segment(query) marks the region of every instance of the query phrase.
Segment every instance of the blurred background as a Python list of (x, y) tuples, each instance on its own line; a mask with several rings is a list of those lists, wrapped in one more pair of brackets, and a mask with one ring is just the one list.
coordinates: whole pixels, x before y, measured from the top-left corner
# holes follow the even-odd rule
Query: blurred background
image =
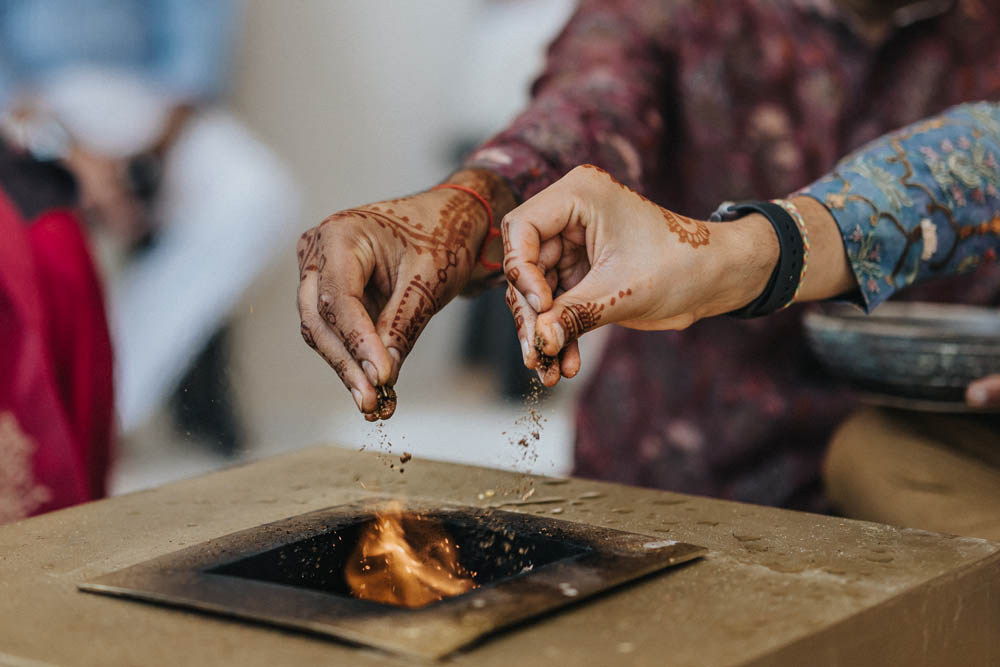
[[(280, 193), (290, 217), (262, 232), (251, 223), (237, 223), (234, 234), (261, 235), (274, 252), (260, 251), (242, 288), (210, 318), (220, 326), (192, 337), (171, 357), (171, 367), (150, 371), (152, 380), (121, 380), (123, 369), (117, 368), (121, 432), (111, 483), (112, 494), (136, 490), (248, 460), (322, 443), (410, 452), (417, 456), (557, 474), (567, 473), (571, 465), (572, 397), (585, 378), (566, 383), (544, 400), (544, 429), (533, 453), (515, 445), (519, 419), (526, 415), (516, 340), (500, 294), (487, 295), (478, 303), (459, 298), (431, 322), (407, 362), (397, 387), (400, 398), (396, 415), (379, 430), (360, 416), (336, 375), (301, 340), (295, 302), (297, 275), (294, 247), (300, 233), (337, 209), (424, 189), (449, 173), (466, 150), (502, 127), (526, 101), (529, 83), (541, 67), (545, 46), (572, 11), (572, 0), (430, 0), (418, 3), (375, 3), (364, 0), (249, 0), (235, 4), (231, 59), (218, 102), (269, 149), (289, 183)], [(491, 338), (487, 350), (477, 349), (475, 330), (486, 322), (499, 322), (513, 347)], [(584, 348), (584, 370), (595, 365), (600, 343), (594, 336)], [(135, 349), (125, 362), (156, 367)], [(104, 250), (102, 264), (115, 270), (114, 252)], [(220, 176), (235, 165), (215, 164)], [(162, 294), (168, 304), (178, 296)]]

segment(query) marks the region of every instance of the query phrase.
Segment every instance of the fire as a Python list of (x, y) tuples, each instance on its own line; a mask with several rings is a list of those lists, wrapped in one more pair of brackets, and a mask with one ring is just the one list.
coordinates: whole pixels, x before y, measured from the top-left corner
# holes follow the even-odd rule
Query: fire
[(383, 512), (377, 514), (374, 521), (365, 528), (345, 568), (345, 576), (353, 597), (410, 608), (417, 608), (441, 599), (458, 595), (477, 587), (473, 577), (459, 562), (457, 547), (437, 521), (418, 514), (404, 513), (399, 505), (395, 504)]

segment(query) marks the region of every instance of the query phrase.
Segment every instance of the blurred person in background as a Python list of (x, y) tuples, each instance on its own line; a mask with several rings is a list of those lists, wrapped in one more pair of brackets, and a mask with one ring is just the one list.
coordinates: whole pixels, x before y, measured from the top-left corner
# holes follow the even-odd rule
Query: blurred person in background
[(203, 349), (200, 378), (186, 380), (178, 411), (186, 430), (199, 429), (226, 454), (239, 445), (238, 426), (227, 403), (225, 370), (217, 335), (242, 292), (275, 255), (286, 224), (295, 216), (298, 196), (282, 163), (219, 103), (229, 72), (229, 58), (237, 28), (236, 4), (230, 0), (0, 0), (0, 106), (6, 139), (41, 160), (66, 166), (77, 179), (82, 207), (108, 280), (108, 313), (115, 354), (117, 413), (124, 433), (143, 423), (179, 385)]
[(0, 523), (104, 496), (111, 451), (113, 399), (111, 350), (101, 288), (81, 222), (73, 209), (76, 199), (75, 184), (69, 172), (50, 162), (41, 162), (0, 139), (0, 379)]
[[(550, 49), (546, 69), (534, 85), (532, 103), (512, 124), (474, 152), (441, 186), (412, 196), (341, 211), (305, 233), (299, 245), (302, 334), (343, 379), (359, 410), (370, 420), (391, 416), (395, 404), (389, 390), (427, 321), (461, 291), (499, 283), (501, 248), (486, 232), (510, 210), (582, 163), (596, 164), (633, 189), (685, 216), (704, 217), (725, 199), (770, 199), (799, 189), (831, 169), (839, 158), (881, 135), (962, 102), (1000, 99), (1000, 8), (995, 0), (742, 0), (683, 2), (660, 0), (584, 0)], [(706, 319), (682, 331), (654, 333), (615, 329), (579, 403), (575, 455), (576, 475), (759, 503), (821, 511), (830, 508), (821, 490), (820, 467), (831, 433), (856, 405), (850, 392), (834, 383), (809, 354), (801, 329), (802, 306), (794, 306), (770, 317), (746, 321), (723, 318)], [(988, 305), (1000, 303), (1000, 269), (995, 267), (907, 290), (903, 298)], [(579, 350), (571, 343), (563, 353), (559, 369), (568, 377), (579, 371)], [(493, 263), (476, 261), (482, 246)]]

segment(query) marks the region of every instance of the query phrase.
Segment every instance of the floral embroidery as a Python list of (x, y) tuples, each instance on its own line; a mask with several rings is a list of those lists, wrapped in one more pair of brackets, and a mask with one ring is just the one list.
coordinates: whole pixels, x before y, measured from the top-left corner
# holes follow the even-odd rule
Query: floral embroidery
[[(898, 289), (933, 276), (973, 270), (984, 264), (1000, 241), (1000, 192), (1000, 104), (978, 103), (958, 106), (933, 119), (921, 121), (870, 144), (837, 167), (831, 179), (821, 179), (801, 192), (825, 203), (842, 229), (846, 250), (859, 286), (863, 305), (871, 310)], [(868, 219), (870, 226), (866, 233), (856, 221)]]
[(995, 105), (987, 103), (978, 103), (965, 106), (967, 112), (975, 121), (981, 130), (991, 135), (995, 141), (1000, 141), (1000, 118), (997, 117), (996, 112)]
[(3, 464), (0, 468), (0, 524), (26, 517), (43, 504), (53, 498), (50, 490), (36, 482), (33, 475), (33, 454), (37, 446), (21, 429), (14, 415), (4, 411), (0, 416), (0, 460)]
[(934, 180), (944, 193), (949, 195), (952, 204), (958, 206), (967, 205), (966, 193), (976, 202), (983, 203), (985, 199), (984, 188), (989, 187), (996, 191), (994, 183), (998, 181), (997, 161), (994, 153), (988, 150), (982, 141), (971, 142), (964, 134), (959, 140), (959, 149), (955, 149), (951, 142), (946, 139), (941, 145), (941, 150), (946, 156), (942, 156), (931, 147), (927, 146), (921, 147), (920, 152)]
[(913, 205), (912, 201), (907, 195), (897, 177), (886, 169), (866, 162), (862, 155), (846, 170), (855, 173), (871, 182), (874, 186), (878, 188), (888, 201), (891, 207), (898, 209)]
[(856, 227), (850, 238), (855, 240), (857, 246), (849, 251), (849, 257), (855, 273), (860, 282), (864, 281), (870, 291), (878, 292), (878, 284), (884, 273), (880, 260), (881, 256), (879, 242), (879, 236), (876, 230), (871, 230), (866, 234), (862, 232), (860, 226)]
[(845, 196), (839, 193), (831, 193), (826, 196), (825, 202), (829, 209), (841, 209), (845, 208), (846, 200)]

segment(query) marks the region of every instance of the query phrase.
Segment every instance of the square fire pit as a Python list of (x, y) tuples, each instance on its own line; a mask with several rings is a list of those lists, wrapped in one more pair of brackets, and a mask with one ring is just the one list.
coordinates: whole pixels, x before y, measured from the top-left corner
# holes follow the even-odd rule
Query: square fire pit
[[(494, 631), (556, 609), (662, 569), (700, 557), (707, 551), (701, 547), (613, 529), (502, 510), (450, 505), (410, 499), (403, 501), (378, 498), (316, 511), (227, 535), (114, 572), (78, 586), (84, 591), (183, 607), (334, 637), (395, 652), (429, 658), (441, 658)], [(409, 605), (360, 599), (350, 585), (348, 570), (355, 561), (359, 542), (381, 517), (394, 512), (432, 524), (446, 536), (471, 589), (436, 600)]]

